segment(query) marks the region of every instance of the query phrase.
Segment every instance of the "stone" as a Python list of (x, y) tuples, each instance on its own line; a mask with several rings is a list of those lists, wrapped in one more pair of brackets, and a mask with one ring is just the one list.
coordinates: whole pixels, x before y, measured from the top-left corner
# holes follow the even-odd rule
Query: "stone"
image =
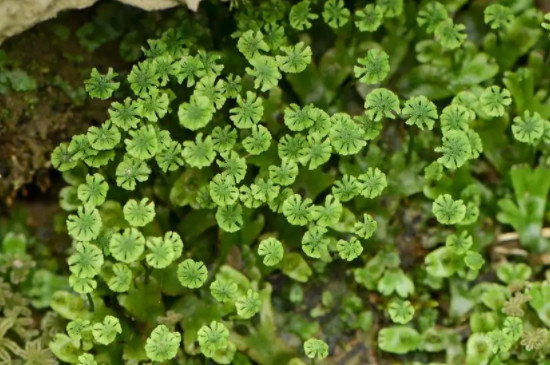
[[(0, 0), (0, 44), (6, 39), (23, 31), (31, 27), (36, 24), (55, 17), (61, 11), (71, 9), (82, 9), (91, 6), (99, 0)], [(148, 11), (159, 10), (179, 6), (185, 4), (193, 11), (197, 10), (201, 0), (118, 0), (124, 3), (133, 6), (141, 8)]]

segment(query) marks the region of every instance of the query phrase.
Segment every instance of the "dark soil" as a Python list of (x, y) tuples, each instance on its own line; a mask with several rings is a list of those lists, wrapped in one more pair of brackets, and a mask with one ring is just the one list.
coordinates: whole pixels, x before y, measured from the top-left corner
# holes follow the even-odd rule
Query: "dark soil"
[[(23, 92), (10, 91), (0, 95), (0, 206), (10, 207), (17, 198), (31, 199), (34, 192), (37, 197), (52, 186), (52, 180), (59, 179), (59, 175), (52, 171), (48, 158), (55, 146), (76, 134), (85, 132), (90, 125), (105, 121), (108, 103), (90, 98), (86, 95), (83, 82), (87, 79), (93, 66), (103, 73), (111, 66), (122, 75), (130, 69), (132, 58), (139, 57), (139, 48), (146, 38), (153, 35), (167, 15), (161, 12), (149, 13), (116, 3), (103, 4), (87, 9), (67, 12), (52, 20), (38, 25), (22, 34), (9, 39), (0, 47), (7, 57), (5, 69), (10, 70), (21, 69), (37, 82), (34, 90)], [(90, 32), (82, 32), (87, 27)], [(121, 56), (122, 49), (126, 59)]]

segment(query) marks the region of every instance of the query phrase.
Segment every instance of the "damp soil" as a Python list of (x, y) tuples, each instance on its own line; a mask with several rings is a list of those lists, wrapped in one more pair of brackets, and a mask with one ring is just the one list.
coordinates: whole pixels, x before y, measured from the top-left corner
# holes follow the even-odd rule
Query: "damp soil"
[(69, 140), (73, 135), (85, 132), (89, 126), (100, 123), (106, 119), (108, 102), (90, 98), (85, 94), (84, 81), (89, 77), (91, 69), (95, 67), (101, 72), (105, 72), (110, 66), (123, 75), (130, 69), (133, 59), (139, 57), (140, 46), (158, 27), (167, 14), (160, 12), (150, 13), (114, 2), (99, 5), (83, 10), (75, 10), (63, 13), (55, 19), (37, 25), (24, 33), (6, 40), (0, 47), (0, 58), (4, 60), (0, 73), (7, 71), (21, 70), (34, 80), (35, 86), (29, 91), (0, 90), (0, 212), (6, 213), (16, 201), (21, 202), (49, 199), (53, 196), (47, 191), (56, 186), (60, 176), (51, 167), (48, 156), (60, 142)]

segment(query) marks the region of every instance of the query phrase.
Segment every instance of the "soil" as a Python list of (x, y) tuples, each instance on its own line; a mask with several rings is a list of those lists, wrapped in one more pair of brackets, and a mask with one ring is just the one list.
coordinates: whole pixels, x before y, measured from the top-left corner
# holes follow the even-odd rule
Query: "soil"
[[(16, 199), (32, 199), (31, 195), (39, 196), (50, 188), (59, 175), (51, 169), (49, 157), (55, 146), (76, 134), (85, 132), (90, 125), (105, 121), (108, 102), (89, 98), (85, 92), (83, 81), (87, 79), (93, 66), (104, 73), (110, 66), (122, 74), (129, 70), (132, 63), (122, 59), (120, 42), (130, 33), (130, 27), (141, 24), (145, 21), (156, 24), (163, 16), (162, 12), (148, 13), (131, 7), (109, 2), (83, 10), (76, 10), (61, 14), (58, 18), (40, 24), (28, 31), (7, 41), (0, 46), (0, 52), (5, 51), (7, 70), (21, 69), (33, 78), (37, 84), (34, 90), (23, 92), (10, 91), (0, 95), (0, 211), (12, 205)], [(90, 25), (100, 29), (105, 23), (109, 23), (107, 29), (97, 42), (102, 45), (93, 50), (96, 45), (84, 42), (78, 32), (83, 26)], [(133, 52), (139, 56), (139, 46), (151, 30), (138, 32)]]

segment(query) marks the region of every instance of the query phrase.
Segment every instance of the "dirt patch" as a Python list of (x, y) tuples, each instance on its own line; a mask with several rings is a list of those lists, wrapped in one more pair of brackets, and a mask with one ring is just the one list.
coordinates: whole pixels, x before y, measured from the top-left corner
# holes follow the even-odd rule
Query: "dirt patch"
[[(0, 93), (0, 204), (10, 205), (18, 194), (23, 197), (28, 196), (30, 184), (37, 186), (42, 193), (51, 186), (52, 173), (50, 169), (49, 156), (54, 147), (74, 135), (86, 131), (89, 126), (105, 120), (108, 103), (87, 97), (82, 82), (89, 77), (91, 68), (96, 67), (103, 72), (110, 66), (123, 74), (132, 66), (128, 59), (139, 55), (139, 47), (147, 37), (155, 33), (158, 23), (167, 15), (159, 12), (149, 13), (128, 6), (112, 3), (97, 6), (83, 10), (64, 13), (57, 19), (40, 24), (28, 31), (5, 42), (0, 49), (5, 53), (5, 61), (0, 72), (24, 72), (35, 85), (27, 91), (16, 90), (25, 80), (12, 80), (12, 89)], [(137, 24), (151, 24), (138, 32), (134, 31)], [(122, 43), (124, 42), (124, 60), (121, 55)]]

